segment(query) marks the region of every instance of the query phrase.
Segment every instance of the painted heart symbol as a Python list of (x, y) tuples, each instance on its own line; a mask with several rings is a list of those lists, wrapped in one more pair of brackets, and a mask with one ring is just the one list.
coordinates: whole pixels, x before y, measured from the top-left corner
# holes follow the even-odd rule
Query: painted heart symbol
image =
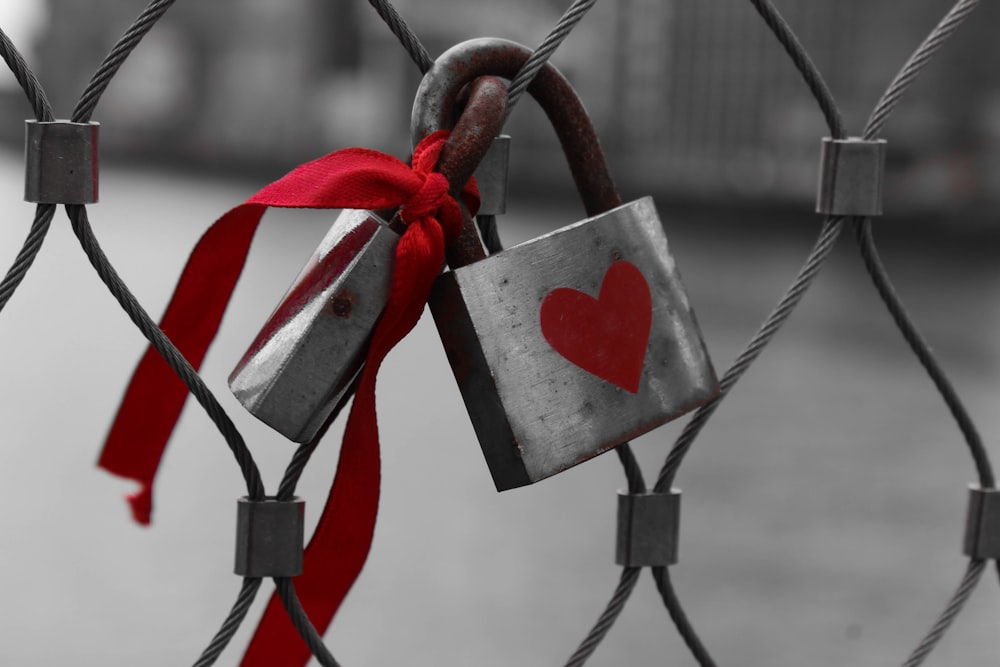
[(597, 298), (572, 288), (557, 288), (545, 296), (540, 309), (540, 324), (543, 335), (554, 350), (573, 364), (594, 375), (632, 393), (638, 393), (652, 321), (652, 303), (648, 283), (638, 268), (628, 261), (618, 260), (611, 265), (605, 275)]

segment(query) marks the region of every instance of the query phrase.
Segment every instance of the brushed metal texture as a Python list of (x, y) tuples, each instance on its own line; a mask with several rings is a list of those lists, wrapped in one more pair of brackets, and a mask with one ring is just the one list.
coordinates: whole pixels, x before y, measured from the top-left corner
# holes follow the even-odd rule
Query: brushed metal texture
[[(711, 399), (718, 391), (717, 379), (652, 200), (648, 196), (442, 275), (435, 286), (429, 305), (498, 490), (513, 488), (548, 477), (621, 444), (693, 409)], [(540, 306), (548, 292), (566, 286), (596, 296), (610, 264), (623, 259), (639, 267), (648, 282), (653, 302), (652, 325), (638, 393), (633, 394), (585, 371), (558, 354), (543, 337), (539, 321)]]
[(293, 441), (302, 443), (310, 441), (323, 425), (361, 367), (371, 333), (387, 302), (395, 249), (400, 237), (371, 211), (344, 209), (229, 378), (230, 389), (248, 411)]

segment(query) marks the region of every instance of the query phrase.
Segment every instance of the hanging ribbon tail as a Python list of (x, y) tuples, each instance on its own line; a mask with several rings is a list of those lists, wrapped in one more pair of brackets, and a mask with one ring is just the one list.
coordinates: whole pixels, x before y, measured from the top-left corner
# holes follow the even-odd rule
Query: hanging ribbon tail
[[(409, 226), (397, 246), (390, 296), (384, 314), (375, 330), (345, 430), (336, 476), (317, 528), (305, 550), (303, 574), (295, 578), (296, 591), (309, 618), (320, 634), (324, 633), (363, 567), (370, 549), (377, 515), (380, 478), (379, 445), (375, 398), (376, 374), (387, 353), (416, 325), (444, 259), (444, 235), (437, 221), (426, 218)], [(308, 663), (311, 653), (293, 626), (278, 597), (273, 595), (241, 664), (245, 667), (291, 667)]]
[[(186, 265), (160, 325), (162, 330), (197, 372), (217, 332), (228, 301), (242, 270), (254, 235), (266, 207), (258, 204), (239, 206), (213, 224), (196, 245)], [(151, 520), (153, 482), (168, 441), (187, 398), (188, 388), (151, 345), (137, 366), (105, 443), (97, 465), (112, 474), (138, 482), (141, 489), (128, 497), (133, 517), (140, 525), (149, 525)]]
[[(183, 271), (160, 327), (197, 372), (219, 327), (226, 308), (244, 266), (252, 240), (267, 207), (302, 208), (387, 208), (396, 206), (419, 189), (424, 179), (395, 157), (367, 149), (348, 148), (304, 164), (264, 188), (216, 221), (198, 242)], [(188, 389), (151, 345), (134, 372), (97, 464), (111, 473), (140, 483), (139, 491), (128, 498), (134, 519), (144, 526), (151, 522), (153, 482), (170, 437), (186, 401)]]
[[(375, 377), (387, 353), (417, 324), (444, 261), (444, 234), (436, 220), (425, 218), (408, 226), (397, 247), (389, 299), (384, 313), (372, 335), (372, 341), (344, 433), (336, 476), (317, 528), (305, 551), (302, 575), (295, 578), (296, 591), (311, 622), (320, 634), (325, 633), (364, 565), (371, 547), (378, 507), (380, 474), (378, 428), (375, 407)], [(280, 598), (273, 595), (243, 659), (241, 667), (261, 667), (306, 665), (311, 653), (284, 611)]]

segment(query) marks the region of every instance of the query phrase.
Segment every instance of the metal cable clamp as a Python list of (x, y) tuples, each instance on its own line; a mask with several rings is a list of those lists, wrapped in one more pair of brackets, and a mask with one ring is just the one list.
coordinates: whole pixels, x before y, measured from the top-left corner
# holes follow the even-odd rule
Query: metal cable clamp
[(882, 200), (886, 150), (886, 140), (867, 140), (856, 137), (839, 140), (826, 137), (822, 142), (816, 212), (829, 215), (864, 216), (877, 216), (882, 214)]
[(652, 493), (632, 494), (622, 491), (618, 492), (618, 507), (616, 563), (626, 567), (662, 567), (677, 564), (678, 556), (681, 492), (676, 488), (667, 493)]
[(971, 485), (970, 490), (963, 549), (964, 554), (974, 559), (1000, 559), (1000, 490), (994, 489), (983, 489), (976, 485)]
[(293, 577), (301, 574), (303, 568), (304, 520), (304, 501), (298, 497), (288, 501), (280, 501), (271, 496), (257, 502), (244, 497), (238, 500), (235, 573), (244, 577)]
[(25, 140), (25, 201), (46, 204), (90, 204), (98, 202), (98, 122), (81, 123), (61, 120), (47, 122), (27, 120)]

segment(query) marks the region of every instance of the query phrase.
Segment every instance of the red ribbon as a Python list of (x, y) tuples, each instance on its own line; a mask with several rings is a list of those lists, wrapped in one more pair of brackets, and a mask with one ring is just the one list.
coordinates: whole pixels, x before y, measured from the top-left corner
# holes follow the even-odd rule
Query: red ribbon
[[(421, 315), (432, 284), (444, 262), (444, 245), (458, 234), (463, 219), (457, 203), (448, 195), (449, 185), (445, 177), (433, 170), (449, 133), (441, 130), (425, 138), (414, 151), (412, 168), (392, 156), (365, 149), (348, 148), (300, 166), (221, 217), (198, 242), (184, 270), (160, 326), (197, 370), (215, 334), (246, 258), (253, 235), (267, 207), (386, 209), (402, 206), (400, 214), (407, 227), (397, 246), (389, 299), (375, 331), (348, 420), (334, 483), (316, 530), (304, 554), (304, 573), (295, 580), (298, 597), (316, 628), (323, 634), (362, 568), (370, 548), (378, 506), (380, 470), (375, 400), (376, 374), (387, 353), (414, 327)], [(145, 525), (150, 522), (153, 481), (165, 447), (187, 396), (187, 388), (151, 347), (137, 367), (102, 452), (98, 465), (112, 473), (141, 483), (140, 492), (128, 498), (136, 521)], [(311, 655), (274, 596), (270, 601), (243, 662), (244, 666), (304, 665)], [(479, 208), (478, 192), (471, 180), (462, 193), (471, 212)]]

